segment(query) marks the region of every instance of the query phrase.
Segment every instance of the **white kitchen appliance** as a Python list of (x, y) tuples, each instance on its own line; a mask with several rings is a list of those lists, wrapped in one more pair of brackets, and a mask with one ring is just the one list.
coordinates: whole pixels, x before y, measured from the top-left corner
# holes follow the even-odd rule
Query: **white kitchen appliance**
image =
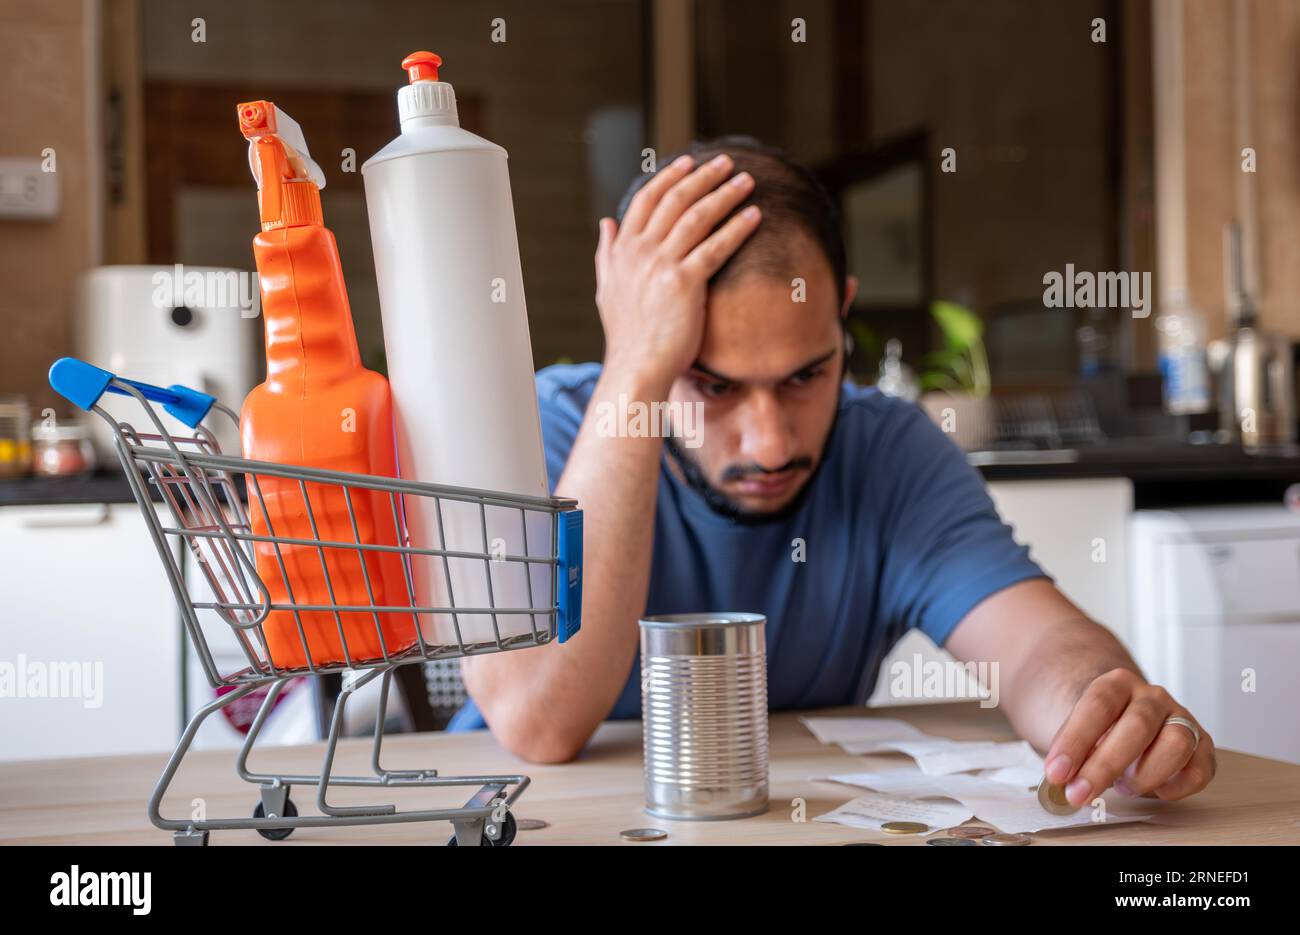
[[(259, 355), (261, 326), (257, 305), (247, 307), (250, 286), (256, 304), (256, 275), (248, 271), (195, 266), (105, 266), (91, 269), (82, 275), (78, 283), (74, 330), (75, 356), (115, 373), (131, 373), (143, 381), (163, 386), (180, 384), (223, 399), (240, 401), (259, 380), (263, 369)], [(110, 429), (98, 418), (89, 419), (101, 464), (117, 465)], [(239, 433), (221, 424), (217, 436), (224, 452), (240, 452)], [(160, 411), (169, 431), (182, 432), (185, 428)]]
[(1300, 515), (1276, 504), (1134, 512), (1130, 525), (1131, 591), (1130, 631), (1137, 660), (1150, 680), (1164, 686), (1208, 729), (1217, 746), (1300, 764), (1300, 534)]

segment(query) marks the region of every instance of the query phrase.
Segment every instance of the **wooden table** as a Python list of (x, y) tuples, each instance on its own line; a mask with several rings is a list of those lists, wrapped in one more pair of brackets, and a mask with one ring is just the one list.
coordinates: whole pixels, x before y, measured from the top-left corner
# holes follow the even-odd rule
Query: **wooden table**
[[(670, 831), (663, 844), (836, 844), (878, 839), (897, 846), (920, 845), (920, 838), (896, 838), (811, 820), (857, 795), (853, 788), (812, 778), (847, 772), (894, 768), (911, 762), (899, 756), (854, 757), (818, 742), (789, 712), (771, 718), (771, 808), (765, 815), (733, 822), (670, 822), (643, 813), (640, 722), (608, 722), (601, 727), (581, 759), (565, 765), (528, 765), (504, 752), (487, 733), (398, 735), (385, 742), (386, 768), (437, 768), (446, 774), (523, 771), (533, 782), (514, 808), (516, 816), (547, 820), (549, 828), (520, 832), (515, 844), (618, 844), (621, 829), (652, 826)], [(165, 759), (160, 754), (0, 763), (0, 844), (67, 843), (170, 844), (170, 835), (151, 826), (145, 814), (146, 801)], [(1207, 790), (1185, 801), (1164, 805), (1152, 822), (1034, 834), (1035, 844), (1300, 844), (1300, 766), (1220, 750), (1218, 776)], [(189, 815), (200, 797), (211, 817), (251, 814), (258, 791), (234, 776), (231, 751), (202, 751), (188, 757), (163, 808), (164, 815)], [(900, 716), (928, 733), (959, 739), (1013, 739), (1001, 713), (962, 703), (879, 709), (837, 709), (807, 714)], [(441, 843), (451, 834), (448, 823), (299, 829), (278, 847), (312, 844)], [(440, 790), (347, 790), (331, 799), (341, 804), (389, 801), (401, 808), (461, 804), (468, 790), (455, 797)], [(316, 773), (321, 745), (267, 749), (252, 756), (251, 768)], [(368, 772), (369, 742), (352, 739), (341, 745), (336, 771)], [(251, 830), (212, 832), (212, 845), (267, 843)], [(302, 814), (315, 813), (313, 788), (296, 787), (292, 794)], [(805, 801), (807, 822), (792, 821), (793, 801)]]

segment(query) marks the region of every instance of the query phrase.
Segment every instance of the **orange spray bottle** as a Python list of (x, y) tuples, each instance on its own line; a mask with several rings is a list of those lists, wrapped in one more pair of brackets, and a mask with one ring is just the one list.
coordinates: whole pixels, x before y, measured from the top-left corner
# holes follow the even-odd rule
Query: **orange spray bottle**
[[(242, 449), (246, 459), (390, 477), (397, 476), (389, 382), (361, 364), (335, 237), (323, 224), (320, 196), (325, 177), (310, 157), (298, 125), (269, 101), (239, 104), (239, 126), (250, 143), (250, 166), (258, 182), (261, 231), (252, 241), (261, 286), (268, 378), (244, 400), (241, 417)], [(409, 606), (401, 554), (364, 551), (368, 586), (358, 551), (281, 544), (279, 557), (271, 543), (256, 543), (256, 567), (275, 604)], [(355, 537), (343, 488), (307, 482), (310, 516), (298, 481), (257, 475), (266, 510), (261, 509), (249, 477), (249, 512), (254, 535), (267, 535), (267, 518), (275, 536), (398, 546), (399, 536), (388, 494), (353, 487), (351, 497), (357, 527)], [(263, 625), (270, 659), (281, 668), (369, 660), (399, 652), (416, 642), (410, 613), (302, 612), (272, 611)]]

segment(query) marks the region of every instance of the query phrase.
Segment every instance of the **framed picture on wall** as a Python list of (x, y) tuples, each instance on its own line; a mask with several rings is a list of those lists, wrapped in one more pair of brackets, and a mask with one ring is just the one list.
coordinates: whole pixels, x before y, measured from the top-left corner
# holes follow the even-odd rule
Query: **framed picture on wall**
[(870, 359), (888, 337), (900, 339), (909, 358), (930, 350), (931, 332), (928, 309), (932, 296), (932, 234), (933, 220), (928, 133), (917, 131), (860, 151), (843, 154), (818, 166), (818, 174), (840, 207), (845, 238), (848, 273), (858, 279), (858, 289), (850, 311), (850, 333), (875, 336), (878, 341), (858, 341), (861, 356), (855, 369), (871, 372), (877, 361)]
[(842, 213), (849, 272), (860, 279), (855, 307), (925, 310), (930, 298), (931, 220), (927, 134), (919, 131), (866, 150), (837, 157), (819, 167), (819, 174), (838, 202)]

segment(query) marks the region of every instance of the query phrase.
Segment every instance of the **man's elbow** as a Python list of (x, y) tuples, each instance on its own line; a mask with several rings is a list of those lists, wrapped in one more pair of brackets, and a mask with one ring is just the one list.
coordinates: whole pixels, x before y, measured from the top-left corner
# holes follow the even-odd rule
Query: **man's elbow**
[[(539, 697), (539, 691), (524, 689), (519, 683), (482, 664), (491, 661), (489, 657), (465, 660), (462, 670), (465, 685), (496, 740), (510, 753), (530, 763), (553, 764), (570, 762), (580, 754), (599, 722), (586, 723), (570, 708), (551, 699)], [(568, 712), (568, 718), (556, 717), (556, 710)]]
[(537, 764), (563, 764), (575, 760), (583, 747), (584, 743), (574, 743), (561, 738), (550, 739), (533, 737), (504, 737), (498, 734), (498, 740), (508, 751), (527, 762)]
[(575, 730), (564, 730), (552, 725), (542, 727), (528, 719), (507, 717), (487, 718), (489, 727), (497, 741), (510, 753), (530, 763), (545, 764), (560, 764), (574, 761), (590, 737)]
[(530, 763), (567, 763), (573, 761), (586, 745), (586, 737), (579, 737), (552, 730), (538, 731), (528, 727), (517, 727), (509, 722), (498, 724), (489, 720), (487, 724), (499, 744), (521, 759)]

